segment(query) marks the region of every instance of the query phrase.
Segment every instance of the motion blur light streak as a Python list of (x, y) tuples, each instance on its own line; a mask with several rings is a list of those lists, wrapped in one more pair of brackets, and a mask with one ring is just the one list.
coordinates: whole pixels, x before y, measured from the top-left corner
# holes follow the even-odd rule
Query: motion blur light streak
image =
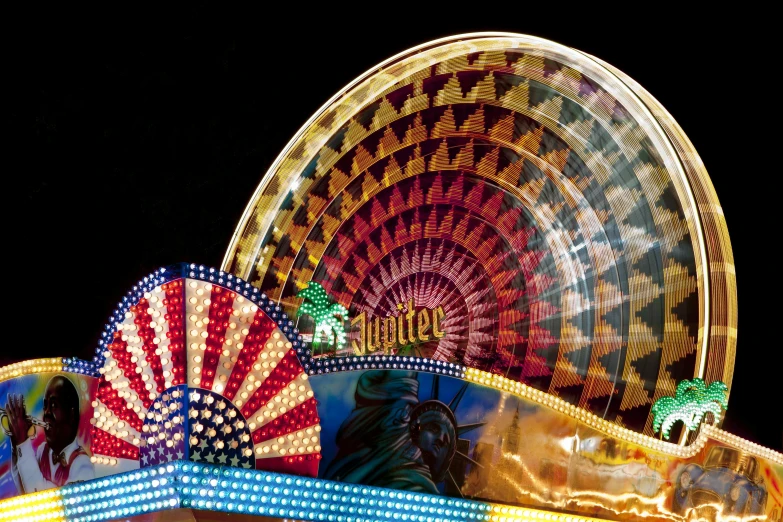
[[(421, 354), (508, 376), (652, 436), (651, 406), (658, 397), (673, 393), (676, 382), (694, 375), (731, 384), (735, 338), (730, 334), (736, 326), (731, 255), (723, 223), (703, 213), (719, 206), (702, 167), (695, 166), (695, 153), (651, 99), (640, 100), (635, 85), (621, 82), (613, 70), (581, 53), (532, 36), (480, 33), (442, 39), (437, 46), (411, 50), (361, 77), (311, 119), (264, 176), (238, 227), (222, 267), (254, 282), (292, 316), (299, 305), (294, 293), (309, 281), (317, 282), (354, 317), (362, 313), (392, 312), (393, 304), (430, 293), (454, 296), (443, 302), (451, 334)], [(493, 323), (463, 312), (462, 299)], [(431, 251), (456, 254), (430, 265)], [(450, 263), (460, 266), (466, 279), (456, 284)], [(418, 277), (408, 277), (403, 266), (411, 266)]]

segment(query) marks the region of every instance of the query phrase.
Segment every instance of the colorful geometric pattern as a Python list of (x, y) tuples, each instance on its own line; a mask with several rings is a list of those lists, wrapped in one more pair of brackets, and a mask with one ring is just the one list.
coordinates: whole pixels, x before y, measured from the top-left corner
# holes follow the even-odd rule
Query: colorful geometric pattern
[(717, 205), (706, 174), (682, 164), (683, 136), (665, 132), (639, 100), (604, 66), (584, 55), (548, 41), (518, 35), (464, 36), (431, 48), (412, 50), (361, 78), (299, 134), (265, 176), (237, 230), (222, 268), (251, 282), (293, 316), (301, 301), (294, 296), (310, 281), (317, 282), (354, 317), (362, 312), (384, 316), (412, 297), (417, 307), (444, 306), (447, 336), (422, 348), (425, 357), (462, 364), (507, 376), (563, 398), (625, 426), (651, 433), (650, 409), (655, 397), (673, 393), (675, 382), (717, 366), (724, 375), (733, 371), (734, 280), (709, 278), (710, 260), (719, 256), (724, 275), (732, 267), (729, 243), (711, 239), (726, 228), (702, 229), (702, 212)]
[(96, 455), (141, 461), (140, 466), (150, 466), (184, 458), (203, 461), (315, 476), (320, 462), (319, 419), (313, 392), (299, 357), (306, 355), (295, 332), (263, 296), (248, 295), (248, 290), (222, 273), (208, 281), (203, 268), (196, 269), (194, 264), (187, 278), (158, 271), (132, 299), (126, 299), (109, 330), (95, 362), (101, 364), (92, 422), (92, 450)]
[[(717, 305), (711, 307), (707, 327), (710, 332), (703, 334), (709, 344), (709, 350), (697, 350), (697, 364), (704, 369), (702, 378), (709, 382), (723, 380), (730, 389), (732, 380), (737, 338), (737, 309), (736, 272), (725, 218), (710, 178), (693, 145), (678, 124), (658, 101), (636, 82), (620, 71), (596, 58), (592, 58), (607, 68), (627, 85), (631, 87), (635, 93), (654, 114), (675, 147), (685, 169), (699, 212), (698, 216), (707, 242), (707, 253), (709, 261), (710, 300)], [(659, 386), (656, 390), (655, 399), (665, 394), (665, 389), (674, 384), (666, 380), (667, 387)], [(667, 367), (674, 362), (664, 351), (662, 363)], [(669, 379), (672, 374), (665, 372), (658, 378)]]

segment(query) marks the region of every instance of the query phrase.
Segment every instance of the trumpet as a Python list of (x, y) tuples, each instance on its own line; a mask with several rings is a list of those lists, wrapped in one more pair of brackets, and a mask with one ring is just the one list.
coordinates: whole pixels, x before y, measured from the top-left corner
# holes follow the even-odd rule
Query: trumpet
[[(11, 433), (10, 426), (8, 420), (8, 416), (5, 409), (0, 408), (0, 425), (2, 425), (2, 428), (6, 435), (10, 437)], [(34, 426), (39, 426), (45, 429), (49, 429), (49, 424), (40, 419), (27, 415), (26, 420)]]

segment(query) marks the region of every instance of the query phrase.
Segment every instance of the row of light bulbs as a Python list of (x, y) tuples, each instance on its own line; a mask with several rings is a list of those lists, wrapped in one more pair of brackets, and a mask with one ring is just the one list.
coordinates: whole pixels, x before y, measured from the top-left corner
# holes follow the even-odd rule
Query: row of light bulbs
[(63, 368), (63, 360), (60, 356), (55, 358), (43, 358), (23, 361), (0, 367), (0, 382), (25, 375), (38, 373), (53, 372), (60, 372)]
[(453, 522), (466, 520), (504, 522), (550, 521), (555, 522), (598, 522), (594, 518), (452, 498), (433, 495), (286, 476), (266, 472), (230, 470), (188, 463), (183, 465), (182, 488), (182, 506), (224, 512), (306, 520), (353, 520), (357, 521), (412, 520), (423, 522)]
[(0, 521), (29, 522), (47, 521), (78, 522), (98, 522), (175, 509), (181, 507), (234, 513), (306, 520), (345, 520), (349, 517), (356, 521), (411, 520), (422, 522), (459, 522), (468, 520), (494, 522), (598, 522), (594, 518), (404, 491), (331, 482), (253, 470), (241, 470), (177, 461), (168, 464), (65, 486), (59, 488), (0, 501)]
[[(244, 306), (240, 308), (232, 308), (230, 315), (237, 318), (242, 322), (250, 323), (253, 319), (253, 315), (258, 311), (258, 307), (255, 304), (250, 306)], [(194, 305), (193, 309), (201, 315), (205, 310), (205, 307), (209, 308), (212, 303), (211, 299), (207, 298), (200, 300), (195, 297), (188, 298), (188, 303)], [(202, 321), (204, 324), (208, 324), (210, 320), (207, 316), (198, 316), (193, 314), (188, 317), (194, 322)], [(245, 300), (241, 296), (237, 296), (236, 302), (241, 303)], [(236, 328), (236, 323), (230, 327), (232, 328)]]
[(320, 424), (282, 436), (276, 438), (257, 445), (255, 449), (256, 453), (260, 456), (272, 452), (279, 456), (310, 453), (319, 453), (321, 449), (319, 437), (319, 433), (321, 430)]
[(101, 464), (111, 466), (115, 466), (118, 462), (116, 458), (101, 456), (97, 455), (93, 455), (89, 460), (94, 464)]
[(783, 465), (783, 454), (742, 439), (713, 426), (705, 425), (694, 443), (685, 447), (672, 443), (663, 441), (625, 428), (601, 418), (590, 412), (569, 403), (560, 398), (504, 377), (468, 367), (465, 379), (528, 399), (563, 413), (589, 426), (619, 439), (652, 449), (670, 455), (683, 458), (689, 458), (698, 453), (705, 445), (709, 437), (734, 445), (745, 451)]
[[(92, 401), (93, 411), (93, 416), (90, 420), (91, 425), (108, 433), (113, 436), (120, 438), (138, 447), (140, 442), (140, 436), (137, 430), (127, 422), (118, 418), (111, 410), (98, 400)], [(136, 405), (133, 409), (137, 414), (140, 421), (144, 415)]]
[(711, 425), (705, 424), (702, 428), (703, 437), (700, 435), (696, 442), (698, 443), (702, 438), (706, 439), (708, 437), (737, 447), (744, 451), (769, 460), (779, 465), (783, 466), (783, 453), (778, 452), (742, 438)]
[(659, 440), (633, 431), (601, 418), (590, 412), (571, 404), (560, 398), (504, 377), (479, 370), (468, 368), (466, 372), (466, 379), (487, 386), (502, 390), (533, 401), (560, 412), (603, 432), (626, 441), (641, 445), (679, 457), (689, 457), (696, 453), (693, 447), (681, 447), (675, 444)]
[(0, 521), (35, 522), (46, 520), (68, 522), (98, 522), (176, 508), (180, 504), (179, 493), (175, 485), (175, 472), (179, 469), (179, 465), (170, 464), (153, 469), (131, 472), (106, 478), (66, 485), (60, 488), (14, 498), (0, 503)]

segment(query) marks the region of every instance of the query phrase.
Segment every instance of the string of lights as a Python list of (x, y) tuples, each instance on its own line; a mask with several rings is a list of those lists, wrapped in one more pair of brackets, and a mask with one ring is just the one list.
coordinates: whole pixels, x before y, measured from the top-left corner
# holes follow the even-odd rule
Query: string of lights
[(382, 488), (364, 486), (250, 470), (240, 470), (180, 461), (175, 461), (162, 466), (116, 475), (82, 484), (67, 485), (59, 489), (0, 501), (0, 521), (31, 522), (99, 522), (177, 508), (187, 508), (313, 521), (358, 522), (409, 520), (413, 522), (459, 522), (464, 521), (523, 522), (547, 520), (554, 522), (594, 522), (602, 519), (562, 513)]

